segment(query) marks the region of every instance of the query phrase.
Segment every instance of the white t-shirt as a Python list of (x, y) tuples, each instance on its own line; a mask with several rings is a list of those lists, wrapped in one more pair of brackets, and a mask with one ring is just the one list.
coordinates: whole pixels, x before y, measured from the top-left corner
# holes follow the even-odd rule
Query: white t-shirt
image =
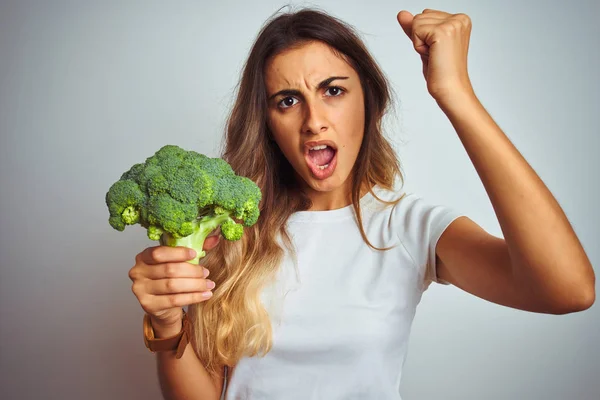
[[(285, 257), (276, 283), (264, 289), (263, 300), (271, 318), (273, 330), (273, 348), (263, 357), (248, 357), (241, 359), (227, 379), (227, 388), (223, 396), (226, 400), (280, 400), (353, 399), (400, 400), (399, 387), (415, 310), (423, 293), (431, 282), (437, 282), (435, 271), (435, 246), (442, 233), (453, 220), (462, 215), (449, 207), (428, 204), (414, 194), (408, 194), (395, 206), (385, 206), (369, 193), (360, 200), (365, 231), (372, 244), (378, 247), (395, 246), (389, 251), (376, 251), (369, 247), (361, 236), (352, 206), (330, 211), (304, 211), (293, 214), (288, 221), (288, 228), (297, 252), (297, 265), (289, 254)], [(374, 190), (378, 197), (388, 200), (398, 199), (403, 191), (388, 191), (376, 186)]]

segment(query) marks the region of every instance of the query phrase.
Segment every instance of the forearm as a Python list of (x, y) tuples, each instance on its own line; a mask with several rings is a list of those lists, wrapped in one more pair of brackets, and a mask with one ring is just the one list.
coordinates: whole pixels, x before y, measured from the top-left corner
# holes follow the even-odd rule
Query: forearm
[(580, 301), (575, 297), (585, 298), (593, 288), (595, 278), (591, 264), (568, 220), (558, 203), (543, 182), (493, 120), (472, 92), (458, 92), (455, 98), (440, 105), (456, 130), (482, 182), (494, 209), (509, 249), (515, 282), (551, 301)]
[[(156, 353), (157, 370), (160, 384), (163, 396), (166, 400), (219, 400), (221, 393), (221, 387), (217, 385), (197, 357), (190, 344), (188, 346), (180, 359), (175, 359), (175, 351), (169, 352), (160, 352)], [(168, 337), (177, 334), (181, 329), (181, 324), (167, 328), (155, 327), (155, 333), (156, 337)]]

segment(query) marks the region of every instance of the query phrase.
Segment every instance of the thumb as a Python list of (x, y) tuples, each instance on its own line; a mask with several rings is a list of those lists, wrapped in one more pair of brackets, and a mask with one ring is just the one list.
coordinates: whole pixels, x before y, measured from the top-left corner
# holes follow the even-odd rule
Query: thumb
[(211, 235), (206, 238), (204, 242), (203, 249), (203, 250), (207, 251), (211, 250), (217, 246), (220, 240), (220, 237), (216, 235)]
[(412, 40), (412, 24), (414, 16), (409, 12), (405, 10), (401, 10), (397, 15), (397, 19), (402, 28), (408, 37)]
[(218, 244), (220, 240), (220, 231), (221, 233), (220, 227), (218, 227), (209, 234), (205, 239), (203, 247), (203, 250), (207, 251), (211, 250), (218, 245)]

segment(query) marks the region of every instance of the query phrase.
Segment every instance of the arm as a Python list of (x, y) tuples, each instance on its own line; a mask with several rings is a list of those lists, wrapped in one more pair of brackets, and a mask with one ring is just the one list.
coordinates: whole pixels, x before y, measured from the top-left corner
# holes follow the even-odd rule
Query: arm
[(595, 300), (595, 274), (587, 256), (562, 209), (546, 186), (488, 114), (472, 92), (458, 90), (439, 104), (454, 127), (472, 162), (483, 184), (492, 204), (505, 238), (501, 239), (488, 234), (468, 218), (459, 218), (450, 225), (438, 242), (437, 253), (439, 258), (438, 273), (441, 278), (469, 292), (493, 302), (525, 310), (549, 313), (563, 313), (583, 310), (589, 308)]
[(587, 309), (595, 302), (595, 274), (587, 256), (563, 211), (546, 186), (489, 115), (474, 94), (467, 68), (467, 58), (472, 21), (466, 14), (451, 14), (441, 11), (427, 9), (415, 16), (404, 10), (397, 15), (398, 21), (420, 55), (423, 63), (423, 72), (429, 92), (452, 123), (486, 190), (506, 239), (497, 238), (489, 234), (468, 218), (459, 218), (450, 225), (438, 240), (436, 251), (438, 277), (484, 299), (500, 304), (531, 311), (559, 314)]
[[(167, 400), (191, 399), (204, 400), (216, 400), (220, 399), (224, 379), (222, 375), (216, 378), (210, 376), (199, 360), (189, 344), (181, 359), (175, 359), (175, 352), (162, 352), (156, 353), (157, 368), (159, 380), (163, 396)], [(180, 321), (178, 325), (167, 327), (156, 326), (154, 330), (156, 337), (168, 337), (176, 334), (183, 328)]]

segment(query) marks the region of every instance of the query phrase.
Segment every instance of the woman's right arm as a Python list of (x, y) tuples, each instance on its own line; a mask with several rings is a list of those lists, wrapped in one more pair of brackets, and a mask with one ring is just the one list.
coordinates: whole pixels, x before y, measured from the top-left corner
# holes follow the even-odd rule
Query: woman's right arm
[[(148, 248), (137, 255), (135, 264), (128, 274), (133, 283), (132, 289), (144, 311), (150, 315), (150, 321), (156, 338), (175, 336), (182, 328), (183, 306), (199, 303), (211, 297), (214, 283), (207, 279), (208, 270), (199, 265), (195, 265), (187, 262), (195, 257), (188, 248), (180, 247), (157, 246)], [(158, 377), (163, 396), (167, 400), (219, 400), (221, 395), (223, 380), (222, 376), (215, 378), (210, 375), (197, 357), (190, 343), (180, 359), (175, 359), (175, 351), (156, 353)], [(215, 247), (219, 238), (210, 238), (205, 243), (205, 250)]]

